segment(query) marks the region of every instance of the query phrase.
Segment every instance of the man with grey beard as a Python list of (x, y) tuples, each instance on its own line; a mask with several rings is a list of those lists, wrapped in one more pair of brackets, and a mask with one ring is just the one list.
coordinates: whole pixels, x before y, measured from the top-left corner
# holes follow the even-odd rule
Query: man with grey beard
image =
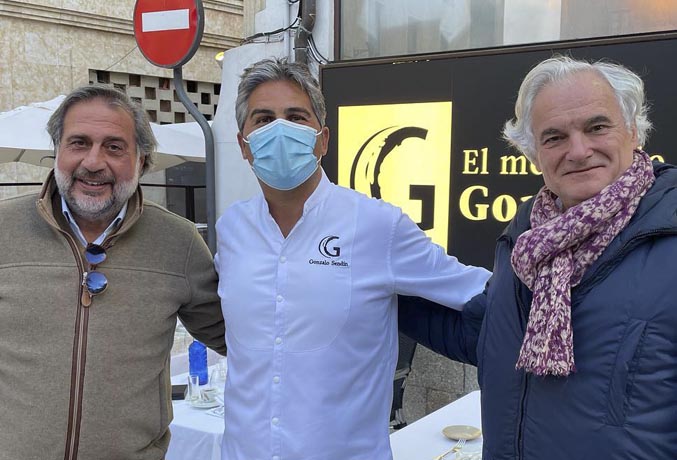
[(143, 200), (138, 178), (151, 168), (156, 142), (145, 112), (121, 92), (108, 87), (88, 86), (74, 90), (50, 118), (47, 128), (55, 147), (56, 162), (40, 193), (0, 201), (0, 400), (0, 459), (162, 459), (168, 446), (171, 417), (169, 359), (177, 316), (193, 336), (225, 355), (225, 330), (217, 289), (217, 279), (209, 250), (192, 223), (155, 204)]

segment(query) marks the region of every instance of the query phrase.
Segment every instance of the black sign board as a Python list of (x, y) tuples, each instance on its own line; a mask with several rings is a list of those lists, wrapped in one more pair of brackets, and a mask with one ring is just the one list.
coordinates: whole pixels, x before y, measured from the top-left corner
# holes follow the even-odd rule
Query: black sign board
[(409, 57), (410, 60), (336, 63), (322, 67), (320, 77), (327, 104), (327, 123), (331, 133), (329, 152), (322, 164), (331, 180), (402, 206), (423, 229), (438, 232), (432, 238), (465, 263), (491, 267), (496, 240), (523, 199), (536, 193), (542, 184), (541, 175), (500, 137), (504, 122), (513, 117), (516, 94), (523, 77), (537, 63), (557, 53), (590, 60), (606, 59), (628, 66), (643, 78), (651, 109), (648, 116), (655, 126), (644, 149), (651, 155), (670, 163), (677, 161), (672, 139), (677, 123), (677, 88), (674, 78), (677, 72), (677, 34), (661, 34), (614, 40), (561, 43), (551, 47), (546, 46), (488, 50), (481, 52)]

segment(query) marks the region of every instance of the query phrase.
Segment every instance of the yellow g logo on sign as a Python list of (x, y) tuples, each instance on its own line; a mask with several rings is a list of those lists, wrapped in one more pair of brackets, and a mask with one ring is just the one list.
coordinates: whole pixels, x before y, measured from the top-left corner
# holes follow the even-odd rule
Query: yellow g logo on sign
[(338, 142), (338, 181), (340, 185), (352, 188), (374, 198), (381, 198), (400, 207), (438, 244), (446, 248), (448, 240), (449, 200), (451, 161), (451, 101), (428, 103), (394, 104), (367, 106), (339, 107)]

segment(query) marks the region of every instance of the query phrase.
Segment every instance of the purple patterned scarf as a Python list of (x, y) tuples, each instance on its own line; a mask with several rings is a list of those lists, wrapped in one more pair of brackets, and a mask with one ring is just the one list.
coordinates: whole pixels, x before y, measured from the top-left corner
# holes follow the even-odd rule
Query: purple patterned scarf
[(596, 195), (562, 212), (556, 201), (557, 197), (544, 186), (536, 196), (530, 218), (532, 228), (519, 236), (512, 252), (511, 262), (516, 274), (534, 292), (527, 328), (516, 367), (538, 375), (566, 376), (575, 370), (571, 321), (571, 288), (579, 283), (588, 267), (596, 260), (615, 236), (625, 227), (637, 208), (642, 197), (653, 183), (654, 177), (651, 160), (645, 152), (635, 151), (632, 165), (614, 182), (607, 186)]

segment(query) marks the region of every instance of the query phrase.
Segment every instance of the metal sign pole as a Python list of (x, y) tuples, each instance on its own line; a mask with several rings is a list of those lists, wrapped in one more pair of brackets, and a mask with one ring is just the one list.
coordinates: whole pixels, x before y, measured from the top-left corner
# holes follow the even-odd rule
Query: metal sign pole
[(198, 110), (188, 96), (183, 86), (182, 65), (189, 61), (198, 49), (204, 30), (204, 12), (202, 0), (175, 0), (169, 1), (145, 0), (137, 0), (134, 9), (134, 30), (135, 38), (141, 52), (147, 60), (156, 66), (173, 69), (175, 91), (183, 105), (200, 126), (205, 136), (206, 175), (205, 179), (207, 208), (207, 244), (213, 255), (216, 251), (215, 218), (215, 170), (213, 133), (206, 119)]
[(205, 176), (207, 213), (208, 239), (207, 243), (213, 255), (216, 251), (216, 244), (215, 223), (216, 219), (215, 194), (215, 175), (214, 142), (213, 133), (209, 124), (205, 117), (200, 113), (188, 96), (183, 86), (182, 71), (182, 67), (180, 66), (173, 69), (175, 90), (180, 100), (202, 129), (205, 139), (205, 155), (206, 165)]

